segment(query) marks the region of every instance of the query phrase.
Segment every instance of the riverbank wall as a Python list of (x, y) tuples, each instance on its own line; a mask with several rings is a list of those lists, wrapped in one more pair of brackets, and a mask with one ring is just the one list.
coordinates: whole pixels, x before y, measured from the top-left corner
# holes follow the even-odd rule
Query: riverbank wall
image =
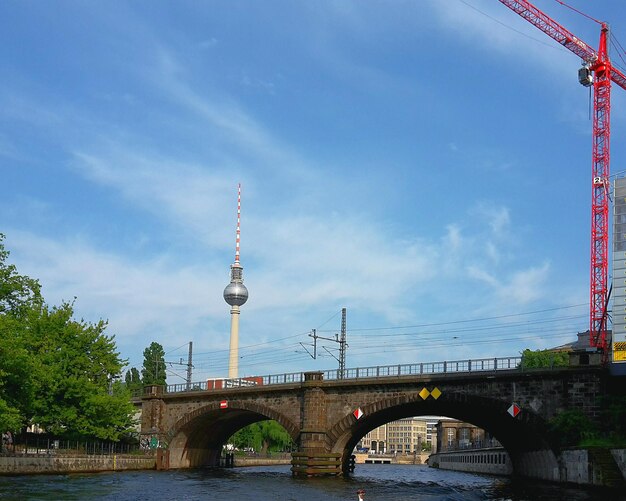
[(449, 470), (507, 476), (512, 474), (513, 470), (510, 458), (503, 448), (488, 448), (477, 450), (464, 450), (449, 452), (431, 454), (426, 463), (432, 467)]
[[(143, 456), (123, 454), (118, 455), (69, 456), (35, 455), (22, 455), (0, 456), (0, 475), (58, 474), (103, 472), (107, 471), (156, 470), (157, 462), (156, 456)], [(265, 457), (246, 457), (234, 457), (234, 467), (243, 467), (291, 464), (291, 456)]]
[(48, 474), (88, 473), (93, 472), (139, 470), (146, 470), (155, 469), (156, 465), (155, 458), (150, 456), (120, 455), (100, 455), (80, 457), (60, 456), (41, 456), (17, 455), (15, 456), (0, 456), (0, 475)]
[(268, 466), (275, 465), (291, 465), (291, 456), (277, 457), (274, 458), (270, 457), (261, 457), (239, 456), (234, 456), (234, 467)]
[[(622, 487), (626, 486), (626, 449), (615, 449), (597, 448), (583, 449), (564, 450), (556, 459), (556, 464), (552, 464), (554, 460), (544, 459), (540, 451), (531, 458), (535, 470), (543, 472), (543, 476), (537, 476), (546, 480), (581, 485), (595, 486)], [(503, 448), (494, 448), (490, 449), (453, 451), (433, 454), (428, 459), (428, 466), (449, 470), (509, 476), (514, 473), (510, 457)], [(527, 471), (534, 471), (527, 464)], [(551, 471), (551, 475), (546, 476), (546, 472)]]
[(431, 454), (426, 452), (418, 454), (379, 454), (357, 453), (354, 454), (356, 464), (396, 464), (415, 465), (426, 464), (428, 458)]

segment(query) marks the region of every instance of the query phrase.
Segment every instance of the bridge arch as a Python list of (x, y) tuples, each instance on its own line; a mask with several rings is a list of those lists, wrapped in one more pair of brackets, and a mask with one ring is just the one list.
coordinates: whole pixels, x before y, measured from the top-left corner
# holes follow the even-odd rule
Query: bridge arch
[(526, 409), (514, 419), (507, 411), (511, 403), (495, 398), (473, 395), (462, 392), (447, 392), (445, 396), (437, 400), (430, 398), (425, 400), (408, 395), (393, 396), (362, 406), (363, 416), (356, 421), (352, 413), (346, 414), (329, 428), (328, 439), (332, 446), (332, 451), (342, 455), (343, 472), (348, 471), (348, 462), (354, 448), (362, 437), (374, 429), (392, 421), (415, 416), (444, 416), (467, 422), (485, 430), (497, 439), (507, 451), (511, 459), (514, 473), (525, 475), (529, 467), (529, 458), (540, 456), (542, 463), (549, 468), (558, 468), (556, 456), (557, 447), (550, 441), (547, 423), (531, 409)]
[(276, 421), (284, 428), (294, 441), (298, 438), (299, 429), (291, 420), (276, 410), (261, 403), (247, 400), (228, 400), (228, 408), (222, 409), (219, 402), (211, 402), (186, 414), (173, 425), (166, 433), (166, 441), (168, 445), (170, 468), (190, 468), (204, 466), (218, 466), (223, 446), (231, 435), (240, 429), (252, 423), (271, 419)]

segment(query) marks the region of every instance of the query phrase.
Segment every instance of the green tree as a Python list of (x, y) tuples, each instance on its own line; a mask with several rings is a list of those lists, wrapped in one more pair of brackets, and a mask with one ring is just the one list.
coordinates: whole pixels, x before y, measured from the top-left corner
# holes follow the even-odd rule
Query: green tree
[(16, 431), (22, 428), (27, 422), (28, 418), (31, 414), (32, 403), (35, 394), (34, 361), (26, 347), (24, 339), (24, 324), (9, 315), (0, 315), (0, 373), (0, 430), (9, 430)]
[(5, 235), (0, 232), (0, 315), (11, 315), (17, 317), (22, 315), (32, 307), (42, 302), (39, 281), (18, 274), (15, 265), (6, 263), (10, 253), (5, 249), (4, 244)]
[(284, 428), (277, 422), (273, 420), (267, 420), (249, 425), (236, 432), (228, 441), (240, 449), (251, 447), (255, 450), (263, 454), (270, 452), (283, 451), (291, 448), (292, 440), (290, 436)]
[(166, 367), (164, 357), (165, 353), (163, 348), (158, 342), (152, 342), (149, 347), (145, 349), (143, 353), (144, 357), (142, 372), (142, 380), (144, 385), (166, 385)]
[(134, 408), (130, 402), (128, 390), (116, 382), (125, 363), (116, 351), (114, 336), (105, 336), (106, 322), (102, 321), (95, 324), (73, 320), (73, 304), (65, 303), (58, 307), (48, 307), (41, 296), (39, 283), (31, 278), (19, 275), (14, 265), (7, 264), (8, 253), (3, 244), (4, 235), (0, 235), (0, 340), (0, 430), (18, 430), (28, 423), (37, 424), (54, 434), (104, 438), (116, 440), (133, 426)]
[(522, 360), (521, 364), (522, 368), (542, 368), (564, 366), (569, 366), (569, 353), (549, 350), (539, 350), (533, 351), (529, 349), (525, 349), (522, 353)]
[(106, 323), (102, 320), (94, 324), (73, 320), (73, 304), (65, 303), (59, 307), (44, 306), (40, 311), (34, 312), (30, 324), (30, 343), (29, 350), (35, 361), (36, 397), (32, 409), (33, 413), (32, 420), (53, 434), (81, 436), (117, 440), (131, 427), (134, 409), (131, 403), (129, 390), (116, 382), (125, 364), (116, 350), (114, 336), (105, 335)]
[(249, 425), (239, 430), (233, 435), (230, 438), (228, 442), (234, 445), (238, 449), (242, 450), (255, 447), (255, 433), (258, 429), (257, 427), (253, 427), (253, 425)]
[(579, 409), (570, 409), (562, 412), (550, 420), (549, 427), (552, 434), (561, 446), (577, 446), (584, 438), (591, 438), (594, 434), (594, 428), (593, 424), (587, 416)]
[(143, 384), (140, 374), (137, 368), (133, 367), (125, 373), (125, 383), (129, 390), (133, 392), (142, 388)]
[(32, 359), (26, 349), (24, 340), (27, 333), (25, 323), (29, 310), (41, 304), (40, 286), (38, 282), (26, 276), (19, 275), (15, 266), (7, 262), (10, 252), (4, 248), (4, 235), (0, 233), (0, 397), (0, 431), (9, 430), (18, 431), (26, 422), (28, 415), (28, 405), (32, 399), (33, 393)]
[(600, 398), (600, 403), (602, 407), (602, 422), (608, 434), (609, 439), (616, 443), (624, 444), (626, 441), (626, 396), (622, 395), (606, 395)]

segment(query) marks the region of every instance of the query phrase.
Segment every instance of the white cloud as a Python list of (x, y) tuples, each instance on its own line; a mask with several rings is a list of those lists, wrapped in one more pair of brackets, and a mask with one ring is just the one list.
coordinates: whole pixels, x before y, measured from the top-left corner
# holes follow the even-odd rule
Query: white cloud
[(272, 95), (275, 93), (275, 85), (273, 82), (250, 76), (248, 73), (244, 73), (241, 78), (241, 83), (245, 86), (253, 89), (257, 89)]
[(451, 249), (456, 250), (460, 249), (462, 245), (463, 241), (460, 228), (455, 224), (451, 224), (446, 227), (447, 232), (445, 238), (445, 243), (450, 246)]
[(206, 243), (221, 247), (225, 245), (223, 228), (234, 228), (235, 216), (235, 208), (229, 213), (226, 209), (234, 206), (236, 187), (231, 174), (224, 173), (223, 169), (202, 167), (198, 165), (185, 163), (171, 159), (143, 154), (133, 150), (125, 150), (114, 144), (110, 144), (108, 149), (104, 147), (102, 153), (75, 152), (74, 169), (88, 179), (113, 189), (134, 205), (153, 214), (169, 223), (188, 230)]
[(528, 269), (515, 272), (508, 283), (501, 288), (499, 294), (503, 301), (509, 301), (515, 304), (522, 305), (530, 303), (544, 298), (545, 293), (545, 289), (544, 285), (548, 277), (550, 271), (550, 267), (549, 263), (545, 263), (540, 266), (532, 267)]
[(211, 37), (200, 42), (198, 45), (200, 49), (205, 50), (210, 49), (214, 47), (218, 44), (218, 40), (214, 37)]
[(502, 206), (498, 206), (484, 201), (477, 204), (473, 211), (480, 217), (484, 218), (487, 222), (494, 236), (499, 236), (506, 235), (510, 226), (511, 221), (509, 208)]
[(493, 288), (497, 287), (499, 283), (497, 279), (485, 270), (478, 267), (478, 266), (473, 265), (467, 267), (468, 276), (473, 279), (481, 281), (487, 284)]
[(303, 168), (307, 166), (307, 162), (278, 140), (229, 96), (204, 88), (202, 93), (195, 91), (185, 80), (186, 71), (174, 52), (163, 48), (159, 53), (157, 70), (148, 71), (145, 76), (146, 80), (159, 86), (165, 97), (173, 101), (181, 109), (204, 120), (203, 127), (212, 132), (211, 141), (225, 148), (235, 148), (240, 155), (254, 159), (255, 163), (261, 163), (266, 168), (284, 174), (293, 175), (297, 173), (301, 176), (305, 174)]

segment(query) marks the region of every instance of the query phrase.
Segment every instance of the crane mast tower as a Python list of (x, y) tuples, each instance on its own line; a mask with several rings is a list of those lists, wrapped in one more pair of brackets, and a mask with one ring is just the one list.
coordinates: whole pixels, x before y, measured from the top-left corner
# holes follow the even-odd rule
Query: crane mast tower
[(608, 272), (609, 201), (610, 183), (610, 103), (611, 81), (626, 90), (626, 76), (610, 63), (607, 41), (609, 30), (607, 23), (592, 20), (601, 25), (599, 46), (597, 51), (541, 11), (527, 0), (498, 0), (503, 4), (581, 58), (583, 66), (579, 71), (579, 82), (585, 86), (593, 88), (592, 172), (591, 229), (590, 311), (589, 338), (589, 346), (601, 349), (606, 360), (608, 350), (607, 343)]

